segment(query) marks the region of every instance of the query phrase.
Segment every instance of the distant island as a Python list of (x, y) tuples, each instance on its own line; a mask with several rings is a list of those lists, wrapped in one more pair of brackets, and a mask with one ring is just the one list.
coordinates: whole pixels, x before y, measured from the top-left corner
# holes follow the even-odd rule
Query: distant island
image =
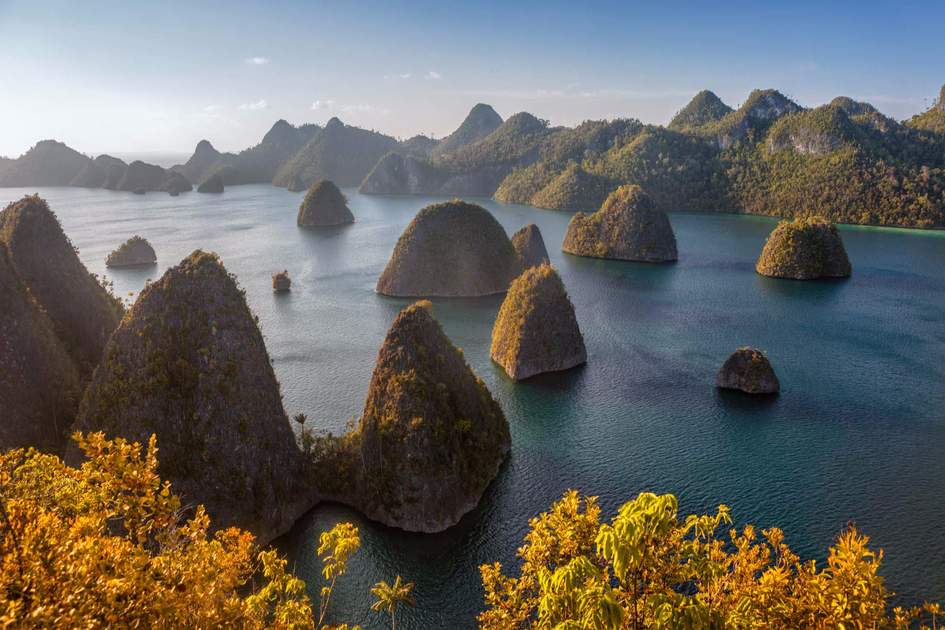
[(106, 155), (92, 159), (54, 140), (43, 140), (18, 159), (0, 158), (0, 186), (79, 186), (177, 194), (216, 177), (226, 186), (264, 182), (301, 192), (323, 178), (367, 194), (482, 196), (549, 209), (592, 212), (620, 185), (641, 185), (660, 210), (735, 212), (785, 217), (816, 214), (832, 222), (923, 228), (945, 228), (945, 88), (930, 109), (903, 122), (887, 117), (870, 104), (843, 97), (808, 110), (774, 89), (754, 90), (738, 109), (730, 107), (709, 90), (700, 91), (665, 127), (628, 119), (586, 121), (574, 128), (556, 127), (525, 111), (503, 120), (489, 104), (476, 104), (456, 131), (439, 141), (420, 135), (404, 140), (352, 126), (332, 117), (323, 127), (310, 124), (295, 126), (279, 119), (257, 145), (237, 153), (222, 153), (202, 139), (187, 163), (167, 169), (138, 162), (128, 164)]

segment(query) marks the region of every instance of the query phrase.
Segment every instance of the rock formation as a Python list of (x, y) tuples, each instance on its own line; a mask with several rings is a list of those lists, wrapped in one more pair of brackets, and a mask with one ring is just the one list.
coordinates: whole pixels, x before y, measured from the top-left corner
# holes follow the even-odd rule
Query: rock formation
[(377, 284), (377, 292), (392, 296), (480, 296), (504, 292), (522, 269), (517, 253), (501, 225), (484, 208), (458, 200), (428, 205), (420, 211), (407, 227), (399, 239), (390, 259)]
[(137, 235), (134, 235), (126, 241), (118, 248), (110, 253), (106, 259), (106, 267), (125, 267), (148, 266), (156, 264), (156, 255), (154, 250), (147, 240)]
[(127, 166), (117, 187), (118, 190), (127, 191), (131, 191), (137, 194), (150, 191), (158, 191), (162, 190), (165, 182), (166, 174), (165, 169), (157, 165), (148, 164), (139, 160), (131, 163)]
[(757, 273), (770, 277), (803, 280), (847, 277), (851, 275), (851, 266), (841, 238), (835, 226), (819, 217), (812, 217), (780, 222), (769, 236), (756, 264)]
[(510, 450), (510, 436), (508, 424), (501, 408), (479, 378), (471, 370), (460, 351), (451, 343), (429, 311), (430, 305), (426, 302), (407, 307), (395, 319), (380, 350), (360, 422), (360, 452), (365, 486), (357, 503), (370, 518), (409, 531), (438, 532), (454, 524), (467, 512), (475, 507)]
[[(133, 307), (113, 335), (81, 403), (75, 429), (85, 431), (102, 431), (109, 437), (119, 436), (142, 443), (156, 433), (162, 479), (168, 479), (187, 504), (203, 504), (216, 527), (238, 526), (254, 533), (262, 545), (288, 529), (299, 515), (311, 506), (312, 496), (304, 462), (284, 410), (279, 389), (262, 336), (238, 286), (215, 255), (197, 251), (143, 289)], [(70, 463), (82, 459), (74, 447), (66, 455)]]
[(502, 367), (513, 380), (522, 380), (541, 373), (565, 370), (586, 362), (587, 354), (571, 301), (557, 272), (546, 263), (528, 269), (513, 282), (500, 308), (492, 333), (491, 358)]
[(284, 271), (273, 274), (272, 281), (273, 291), (276, 293), (283, 293), (291, 291), (291, 279), (286, 269)]
[(78, 372), (71, 358), (55, 334), (52, 323), (17, 275), (5, 245), (0, 243), (0, 350), (0, 451), (30, 446), (48, 452), (62, 452), (81, 396), (81, 383)]
[(121, 318), (123, 310), (120, 300), (109, 294), (81, 262), (73, 246), (64, 233), (56, 217), (43, 199), (35, 195), (26, 197), (9, 205), (0, 215), (0, 241), (6, 245), (13, 268), (20, 280), (48, 316), (57, 336), (73, 360), (84, 379), (100, 360), (105, 344)]
[(538, 228), (535, 224), (528, 224), (516, 232), (512, 237), (511, 241), (514, 248), (519, 255), (524, 268), (534, 267), (549, 262), (549, 257), (542, 236)]
[(677, 260), (676, 240), (669, 220), (665, 213), (657, 209), (651, 198), (637, 185), (624, 185), (609, 195), (600, 209), (592, 214), (577, 213), (570, 221), (562, 247), (563, 252), (581, 256), (644, 262), (667, 262)]
[(761, 351), (750, 347), (743, 347), (736, 350), (725, 362), (719, 371), (716, 378), (716, 386), (720, 388), (738, 390), (751, 394), (775, 394), (779, 392), (780, 387), (778, 379), (769, 361)]
[(310, 187), (300, 206), (297, 218), (297, 224), (301, 227), (325, 227), (342, 225), (354, 222), (354, 217), (347, 205), (347, 201), (345, 197), (334, 183), (328, 180), (320, 180)]
[(200, 193), (220, 193), (224, 192), (223, 178), (217, 173), (210, 176), (199, 185), (197, 191)]

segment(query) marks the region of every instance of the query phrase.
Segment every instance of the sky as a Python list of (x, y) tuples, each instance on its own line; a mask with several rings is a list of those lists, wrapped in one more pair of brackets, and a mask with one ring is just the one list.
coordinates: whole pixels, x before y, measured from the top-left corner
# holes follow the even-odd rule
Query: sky
[(681, 2), (435, 1), (431, 2), (359, 1), (180, 2), (0, 0), (0, 155), (16, 157), (40, 139), (55, 138), (85, 153), (188, 152), (204, 137), (221, 150), (239, 150), (256, 144), (276, 120), (322, 124), (335, 115), (345, 122), (404, 138), (420, 133), (442, 137), (452, 131), (476, 102), (490, 103), (504, 117), (526, 110), (557, 125), (573, 125), (588, 119), (627, 117), (664, 124), (699, 90), (708, 87), (734, 108), (755, 88), (776, 88), (806, 106), (817, 106), (840, 94), (870, 101), (886, 114), (902, 120), (929, 107), (945, 81), (945, 2)]

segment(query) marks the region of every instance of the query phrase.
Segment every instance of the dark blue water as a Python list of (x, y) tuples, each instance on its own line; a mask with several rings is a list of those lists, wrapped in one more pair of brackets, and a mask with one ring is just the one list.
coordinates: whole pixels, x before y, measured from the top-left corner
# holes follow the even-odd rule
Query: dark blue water
[[(600, 496), (607, 515), (641, 491), (676, 492), (685, 511), (707, 511), (724, 502), (731, 506), (736, 523), (783, 527), (788, 541), (801, 556), (820, 559), (844, 525), (853, 521), (887, 552), (883, 575), (903, 603), (924, 598), (945, 600), (945, 465), (945, 233), (841, 227), (855, 272), (844, 282), (804, 283), (766, 279), (754, 274), (753, 263), (774, 222), (767, 218), (706, 214), (671, 214), (680, 250), (680, 263), (666, 267), (565, 257), (557, 250), (570, 215), (480, 200), (511, 233), (525, 223), (538, 223), (574, 303), (590, 356), (586, 367), (513, 385), (488, 358), (491, 327), (501, 299), (434, 300), (434, 313), (503, 406), (512, 428), (513, 454), (477, 509), (443, 535), (411, 535), (378, 526), (339, 506), (320, 506), (280, 542), (316, 598), (321, 584), (315, 549), (319, 532), (344, 519), (360, 526), (363, 546), (334, 595), (334, 619), (381, 629), (388, 621), (370, 610), (369, 586), (399, 574), (416, 584), (417, 607), (401, 613), (400, 628), (471, 627), (482, 604), (477, 565), (498, 560), (512, 567), (529, 518), (545, 509), (569, 487)], [(359, 415), (377, 351), (392, 318), (406, 302), (375, 295), (373, 285), (402, 229), (429, 199), (364, 197), (347, 190), (357, 224), (317, 234), (297, 230), (294, 217), (302, 195), (266, 186), (233, 187), (220, 196), (189, 194), (178, 197), (69, 189), (42, 189), (92, 271), (103, 272), (105, 254), (134, 232), (150, 239), (161, 261), (157, 270), (108, 273), (120, 291), (131, 292), (197, 247), (217, 251), (240, 280), (261, 323), (290, 414), (304, 411), (316, 425), (338, 432)], [(766, 350), (782, 382), (782, 395), (767, 402), (722, 394), (713, 388), (715, 372), (733, 348), (750, 344)], [(270, 273), (286, 268), (294, 280), (290, 296), (271, 294)], [(0, 189), (0, 199), (13, 200), (24, 191)]]

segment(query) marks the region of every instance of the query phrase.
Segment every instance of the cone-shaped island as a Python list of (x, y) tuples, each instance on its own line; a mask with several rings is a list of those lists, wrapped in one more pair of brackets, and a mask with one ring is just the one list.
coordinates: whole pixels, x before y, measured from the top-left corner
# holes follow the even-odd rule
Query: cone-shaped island
[(297, 219), (297, 224), (302, 227), (328, 227), (349, 224), (354, 222), (354, 217), (347, 205), (347, 201), (345, 197), (334, 183), (328, 180), (319, 180), (309, 188), (300, 206)]
[(111, 252), (106, 259), (106, 267), (127, 267), (148, 266), (156, 264), (156, 255), (154, 250), (148, 241), (142, 237), (134, 235), (125, 242), (117, 249)]
[(100, 359), (107, 340), (118, 324), (124, 310), (120, 300), (111, 295), (84, 266), (48, 204), (36, 194), (10, 204), (0, 215), (0, 241), (6, 245), (10, 263), (19, 279), (48, 317), (58, 338), (75, 363), (82, 377), (87, 378)]
[(491, 356), (513, 380), (522, 380), (540, 373), (565, 370), (586, 362), (587, 354), (571, 301), (557, 272), (548, 263), (528, 269), (513, 282), (497, 316), (492, 335)]
[(656, 207), (652, 199), (638, 185), (623, 185), (609, 195), (599, 210), (589, 215), (581, 212), (574, 215), (570, 221), (562, 247), (562, 251), (579, 256), (643, 262), (671, 262), (677, 259), (676, 240), (667, 215)]
[(48, 452), (62, 452), (77, 408), (81, 390), (79, 374), (71, 358), (55, 334), (50, 320), (17, 276), (4, 244), (0, 244), (0, 359), (0, 450), (31, 447)]
[(756, 264), (757, 273), (770, 277), (803, 280), (847, 277), (851, 275), (851, 266), (841, 238), (835, 226), (822, 218), (812, 217), (780, 222), (769, 236)]
[(390, 259), (377, 284), (377, 291), (384, 295), (410, 297), (434, 296), (455, 297), (481, 296), (505, 292), (513, 280), (521, 273), (522, 265), (512, 244), (502, 227), (490, 213), (480, 206), (457, 200), (427, 206), (420, 211), (407, 227), (399, 239)]
[[(215, 527), (239, 526), (254, 533), (262, 545), (287, 530), (314, 501), (306, 467), (282, 405), (280, 392), (262, 336), (238, 286), (216, 255), (196, 251), (153, 283), (145, 287), (129, 313), (112, 336), (80, 406), (76, 430), (95, 431), (144, 443), (155, 433), (160, 451), (160, 473), (189, 504), (204, 504)], [(74, 445), (66, 455), (72, 464), (82, 459)]]
[(737, 390), (751, 394), (775, 394), (779, 392), (780, 384), (768, 359), (761, 351), (750, 347), (743, 347), (738, 349), (728, 358), (719, 371), (716, 378), (716, 386), (720, 388)]
[(474, 374), (461, 353), (451, 342), (431, 314), (429, 302), (420, 302), (404, 309), (395, 319), (380, 350), (360, 423), (360, 462), (363, 473), (362, 488), (355, 503), (371, 518), (408, 531), (438, 532), (454, 524), (467, 512), (475, 507), (508, 453), (510, 446), (509, 426), (501, 408), (481, 380)]
[(538, 227), (534, 224), (528, 224), (520, 229), (513, 235), (511, 240), (514, 248), (521, 258), (522, 263), (525, 268), (538, 266), (549, 261), (549, 257), (545, 245), (543, 238)]

